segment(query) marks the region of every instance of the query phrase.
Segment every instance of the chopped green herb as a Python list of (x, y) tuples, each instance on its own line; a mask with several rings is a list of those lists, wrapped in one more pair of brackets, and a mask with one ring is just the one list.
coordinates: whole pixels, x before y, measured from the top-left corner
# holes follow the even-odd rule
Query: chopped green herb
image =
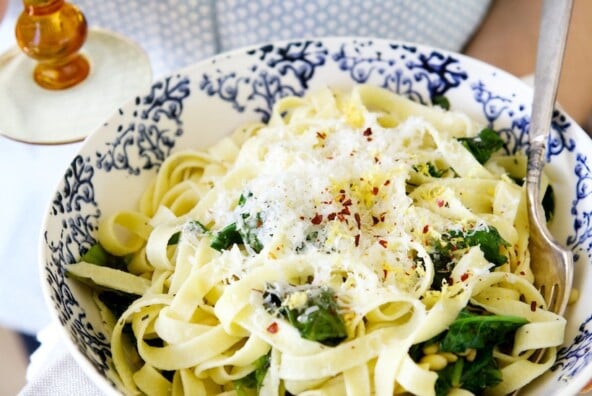
[(415, 171), (424, 175), (429, 176), (436, 178), (440, 178), (448, 171), (447, 169), (443, 170), (439, 169), (437, 166), (430, 162), (426, 162), (426, 163), (415, 165), (411, 168)]
[(232, 223), (214, 235), (210, 244), (211, 247), (219, 251), (225, 250), (235, 244), (242, 244), (242, 239), (239, 232), (237, 230), (236, 223)]
[(466, 149), (470, 151), (480, 164), (484, 164), (488, 161), (492, 154), (502, 148), (504, 144), (503, 140), (500, 137), (495, 131), (489, 128), (484, 128), (476, 137), (458, 138), (456, 139), (461, 142)]
[(258, 254), (263, 248), (262, 244), (257, 237), (256, 230), (261, 227), (263, 223), (263, 219), (261, 213), (257, 213), (254, 217), (247, 213), (243, 213), (241, 216), (241, 220), (238, 225), (238, 232), (239, 232), (244, 244), (250, 246)]
[(253, 196), (252, 192), (248, 192), (246, 196), (243, 194), (240, 195), (238, 202), (238, 206), (244, 206), (247, 200), (247, 198), (249, 198)]

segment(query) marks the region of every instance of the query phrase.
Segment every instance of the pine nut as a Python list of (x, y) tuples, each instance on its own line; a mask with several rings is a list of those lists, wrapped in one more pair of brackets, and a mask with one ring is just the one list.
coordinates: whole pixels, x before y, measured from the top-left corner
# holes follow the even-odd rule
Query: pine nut
[(448, 362), (445, 357), (439, 354), (430, 354), (424, 356), (420, 359), (420, 363), (424, 363), (428, 365), (430, 370), (434, 371), (438, 371), (443, 369), (444, 368), (445, 368), (448, 363)]
[(437, 353), (439, 351), (439, 347), (437, 343), (433, 343), (423, 347), (422, 351), (424, 354), (425, 355), (429, 355)]

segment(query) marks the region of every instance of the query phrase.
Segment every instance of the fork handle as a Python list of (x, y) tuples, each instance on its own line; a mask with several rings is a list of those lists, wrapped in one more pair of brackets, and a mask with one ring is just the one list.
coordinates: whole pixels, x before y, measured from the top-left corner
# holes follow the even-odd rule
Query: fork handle
[(527, 183), (534, 183), (538, 186), (542, 169), (544, 164), (544, 158), (556, 96), (558, 83), (560, 78), (561, 68), (570, 19), (573, 6), (573, 0), (544, 0), (537, 50), (532, 109), (529, 131), (530, 148), (527, 177)]

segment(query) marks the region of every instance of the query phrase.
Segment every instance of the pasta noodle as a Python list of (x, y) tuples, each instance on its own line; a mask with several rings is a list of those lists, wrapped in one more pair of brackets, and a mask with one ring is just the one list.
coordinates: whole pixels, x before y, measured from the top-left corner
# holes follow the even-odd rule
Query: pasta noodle
[[(502, 156), (499, 142), (463, 113), (418, 104), (380, 88), (361, 84), (346, 92), (323, 89), (301, 98), (287, 97), (276, 103), (269, 123), (245, 126), (207, 150), (187, 150), (170, 155), (142, 197), (137, 211), (120, 211), (101, 221), (98, 241), (112, 262), (123, 258), (123, 267), (101, 265), (86, 255), (68, 273), (95, 286), (96, 300), (110, 331), (112, 356), (118, 382), (125, 394), (176, 395), (236, 394), (374, 395), (508, 394), (547, 371), (555, 357), (555, 348), (563, 342), (565, 319), (546, 310), (544, 300), (534, 286), (529, 264), (528, 229), (524, 190), (518, 181), (523, 175), (524, 155)], [(104, 295), (106, 289), (126, 304), (118, 312)], [(540, 349), (546, 350), (537, 363), (528, 359)]]

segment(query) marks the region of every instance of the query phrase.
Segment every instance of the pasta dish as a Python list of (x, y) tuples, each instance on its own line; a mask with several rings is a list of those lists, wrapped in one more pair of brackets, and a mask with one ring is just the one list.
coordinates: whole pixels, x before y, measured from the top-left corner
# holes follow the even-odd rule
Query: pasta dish
[(70, 276), (90, 284), (103, 321), (110, 332), (114, 381), (125, 394), (176, 395), (389, 395), (398, 394), (431, 395), (509, 394), (545, 372), (555, 360), (555, 348), (563, 342), (565, 319), (546, 310), (545, 300), (534, 286), (528, 249), (529, 229), (523, 181), (526, 159), (524, 154), (506, 155), (498, 133), (445, 106), (425, 106), (378, 87), (359, 85), (348, 91), (321, 89), (305, 96), (279, 99), (268, 124), (246, 124), (208, 149), (179, 151), (168, 157), (139, 201), (137, 209), (112, 212), (99, 223), (97, 244), (67, 270)]

